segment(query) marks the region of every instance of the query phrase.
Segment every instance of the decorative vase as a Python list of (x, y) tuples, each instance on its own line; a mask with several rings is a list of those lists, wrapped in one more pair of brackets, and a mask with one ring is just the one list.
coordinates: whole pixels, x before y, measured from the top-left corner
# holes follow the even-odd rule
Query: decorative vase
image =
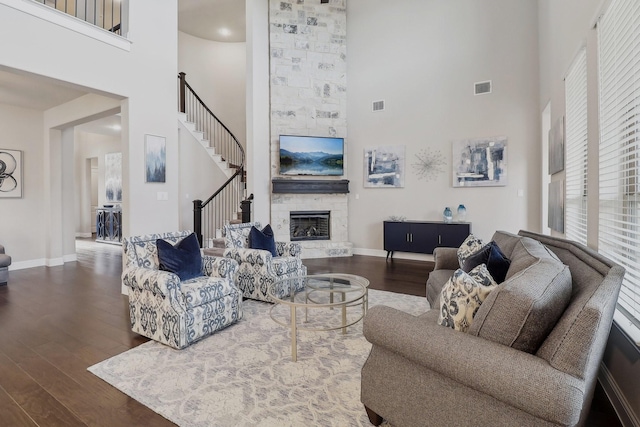
[(453, 215), (451, 209), (448, 207), (447, 206), (444, 210), (443, 214), (444, 222), (447, 223), (451, 223), (453, 218)]
[(465, 222), (466, 218), (466, 214), (467, 212), (466, 207), (462, 204), (460, 204), (457, 209), (458, 221), (461, 222)]

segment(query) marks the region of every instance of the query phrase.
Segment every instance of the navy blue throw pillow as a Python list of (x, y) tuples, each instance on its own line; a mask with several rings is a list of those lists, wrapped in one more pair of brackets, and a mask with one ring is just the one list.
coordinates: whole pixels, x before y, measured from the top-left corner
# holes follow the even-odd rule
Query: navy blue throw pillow
[(472, 269), (481, 264), (485, 264), (490, 274), (498, 284), (504, 281), (511, 262), (502, 252), (495, 241), (492, 241), (474, 254), (467, 258), (463, 266), (463, 270), (469, 273)]
[(156, 241), (160, 270), (176, 273), (181, 281), (188, 280), (202, 275), (202, 259), (199, 244), (196, 235), (193, 233), (183, 239), (174, 246), (170, 243), (160, 238)]
[(249, 248), (253, 249), (257, 249), (266, 250), (270, 252), (274, 258), (278, 256), (273, 230), (268, 223), (262, 230), (259, 230), (253, 225), (250, 231), (248, 240)]

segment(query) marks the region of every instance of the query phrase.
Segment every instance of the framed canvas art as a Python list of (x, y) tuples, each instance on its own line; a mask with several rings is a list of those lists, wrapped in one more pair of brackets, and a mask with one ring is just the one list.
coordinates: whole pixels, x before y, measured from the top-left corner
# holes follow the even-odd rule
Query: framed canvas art
[(0, 149), (0, 198), (21, 198), (23, 193), (22, 162), (22, 151), (18, 150), (4, 149)]
[(493, 137), (469, 139), (453, 142), (452, 146), (453, 154), (452, 160), (453, 168), (453, 187), (505, 186), (507, 185), (507, 137)]
[(365, 148), (364, 159), (364, 187), (383, 188), (399, 188), (404, 187), (405, 161), (405, 146), (381, 146), (379, 147)]
[(552, 181), (549, 185), (548, 219), (548, 227), (563, 234), (564, 232), (565, 206), (564, 205), (564, 180), (557, 181)]
[(549, 132), (549, 174), (552, 175), (563, 170), (565, 166), (565, 157), (564, 153), (565, 149), (565, 122), (564, 116), (559, 118)]
[(106, 202), (122, 202), (122, 155), (121, 151), (116, 153), (109, 153), (105, 154), (105, 184)]
[(166, 138), (159, 136), (146, 134), (145, 137), (145, 174), (147, 183), (166, 183)]

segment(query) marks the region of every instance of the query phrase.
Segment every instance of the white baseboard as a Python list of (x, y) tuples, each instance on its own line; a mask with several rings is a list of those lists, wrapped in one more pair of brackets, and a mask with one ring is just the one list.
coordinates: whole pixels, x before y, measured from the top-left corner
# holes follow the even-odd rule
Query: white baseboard
[(82, 232), (76, 232), (75, 235), (76, 238), (90, 238), (92, 237), (92, 233)]
[(640, 427), (640, 422), (634, 413), (628, 401), (618, 386), (615, 380), (604, 363), (601, 363), (598, 378), (621, 423), (625, 427)]
[(62, 257), (58, 257), (60, 258), (53, 258), (47, 259), (45, 260), (45, 264), (47, 267), (60, 266), (64, 264), (64, 258)]
[(14, 262), (8, 267), (9, 271), (19, 270), (44, 266), (49, 267), (59, 266), (64, 264), (66, 262), (70, 262), (77, 261), (77, 254), (70, 254), (62, 257), (49, 259), (45, 258), (22, 261)]
[(27, 261), (12, 262), (8, 269), (10, 271), (19, 270), (37, 267), (44, 266), (46, 265), (46, 259), (42, 258), (42, 259), (27, 260)]
[(66, 255), (63, 256), (63, 263), (72, 262), (78, 261), (77, 260), (77, 255), (75, 252), (74, 254), (70, 254)]

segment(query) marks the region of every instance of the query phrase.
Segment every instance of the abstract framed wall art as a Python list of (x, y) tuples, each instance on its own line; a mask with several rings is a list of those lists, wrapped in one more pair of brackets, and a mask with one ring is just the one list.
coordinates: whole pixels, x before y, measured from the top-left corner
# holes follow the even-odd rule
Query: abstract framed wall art
[(0, 198), (21, 198), (23, 194), (22, 159), (22, 151), (18, 150), (0, 149)]
[(122, 155), (121, 151), (116, 153), (109, 153), (105, 154), (105, 184), (106, 202), (122, 202)]
[(375, 188), (399, 188), (404, 187), (405, 163), (405, 146), (381, 146), (379, 147), (365, 148), (364, 159), (364, 187)]
[(166, 183), (166, 137), (147, 134), (145, 136), (145, 174), (147, 183)]
[(564, 116), (561, 116), (556, 122), (553, 127), (549, 132), (549, 157), (548, 161), (549, 165), (549, 174), (552, 175), (563, 170), (565, 166), (564, 152), (565, 150), (565, 123)]
[(453, 180), (453, 187), (505, 186), (507, 185), (507, 138), (503, 136), (479, 138), (454, 141), (452, 145), (453, 154), (452, 158)]
[(563, 234), (564, 232), (565, 206), (564, 205), (564, 180), (557, 181), (553, 181), (549, 183), (548, 220), (548, 227)]

